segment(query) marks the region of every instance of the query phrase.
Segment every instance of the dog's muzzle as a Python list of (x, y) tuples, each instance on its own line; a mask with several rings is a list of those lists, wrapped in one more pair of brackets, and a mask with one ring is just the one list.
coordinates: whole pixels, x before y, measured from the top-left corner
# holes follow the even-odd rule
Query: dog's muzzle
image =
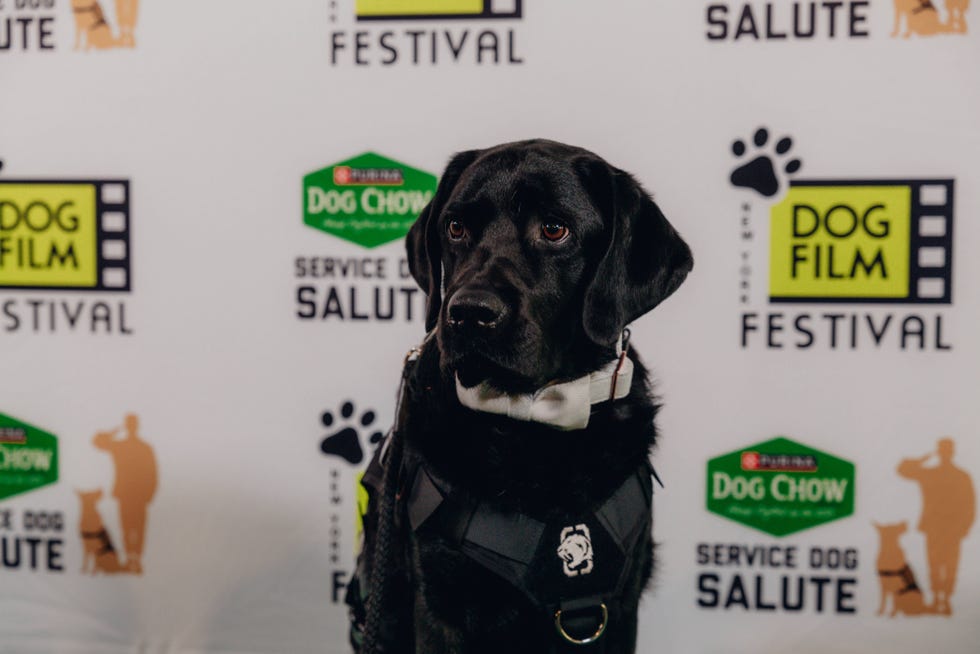
[(460, 335), (490, 337), (496, 334), (509, 322), (511, 310), (498, 295), (488, 290), (464, 288), (453, 294), (447, 305), (447, 324), (452, 331)]

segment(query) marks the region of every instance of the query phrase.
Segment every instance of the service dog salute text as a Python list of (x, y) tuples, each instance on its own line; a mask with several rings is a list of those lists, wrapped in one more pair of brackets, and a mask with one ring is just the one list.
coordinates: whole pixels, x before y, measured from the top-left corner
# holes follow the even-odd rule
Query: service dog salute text
[(856, 614), (855, 591), (857, 583), (858, 552), (855, 548), (814, 546), (809, 548), (787, 545), (699, 543), (696, 548), (696, 562), (702, 569), (697, 578), (697, 605), (703, 609), (769, 612), (796, 612), (844, 614)]
[(422, 316), (424, 297), (411, 280), (407, 259), (394, 260), (382, 257), (355, 257), (345, 258), (302, 256), (295, 258), (295, 277), (301, 280), (325, 280), (323, 285), (300, 283), (296, 290), (296, 317), (306, 320), (371, 321), (394, 321), (409, 322)]
[[(61, 535), (64, 528), (64, 517), (61, 511), (25, 510), (18, 512), (12, 509), (0, 509), (0, 568), (9, 570), (24, 569), (35, 571), (64, 572), (63, 550), (65, 541)], [(0, 459), (0, 467), (4, 463)]]

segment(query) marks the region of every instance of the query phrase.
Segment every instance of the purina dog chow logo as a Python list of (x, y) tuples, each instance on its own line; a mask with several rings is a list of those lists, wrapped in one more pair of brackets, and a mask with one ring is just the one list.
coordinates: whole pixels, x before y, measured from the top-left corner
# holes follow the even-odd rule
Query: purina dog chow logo
[(303, 179), (304, 205), (304, 222), (309, 226), (357, 244), (370, 248), (403, 238), (422, 210), (434, 195), (437, 183), (436, 176), (374, 153), (368, 152), (308, 174)]
[(696, 583), (696, 605), (702, 610), (799, 614), (854, 614), (857, 610), (856, 593), (859, 552), (854, 545), (809, 540), (805, 546), (792, 541), (788, 536), (853, 515), (855, 502), (855, 467), (851, 462), (781, 436), (723, 454), (706, 463), (706, 510), (775, 538), (754, 544), (741, 538), (734, 542), (697, 542), (694, 557), (699, 568)]
[(56, 483), (58, 479), (58, 444), (56, 436), (30, 424), (0, 413), (0, 500)]
[[(950, 349), (943, 328), (944, 311), (925, 311), (928, 306), (948, 306), (952, 301), (952, 270), (955, 182), (950, 178), (834, 178), (796, 179), (804, 165), (790, 136), (771, 137), (767, 128), (757, 128), (750, 139), (736, 138), (730, 147), (733, 160), (729, 183), (745, 192), (740, 208), (743, 249), (739, 295), (742, 305), (753, 305), (762, 295), (770, 307), (785, 307), (781, 310), (743, 311), (741, 318), (741, 347), (855, 349), (888, 345), (897, 349)], [(760, 202), (767, 215), (768, 253), (759, 250), (754, 217)], [(868, 311), (831, 308), (814, 312), (797, 310), (799, 305), (869, 307)], [(884, 307), (904, 305), (922, 307), (921, 311), (898, 312)]]
[[(714, 2), (705, 6), (705, 37), (712, 42), (754, 42), (765, 41), (784, 42), (816, 40), (868, 39), (884, 33), (884, 25), (892, 25), (891, 37), (930, 36), (941, 34), (967, 34), (966, 14), (971, 0), (944, 0), (942, 8), (931, 0), (893, 0), (873, 4), (868, 0), (845, 0), (838, 2), (811, 0), (783, 3), (751, 1), (738, 3)], [(885, 6), (892, 10), (892, 17), (884, 16)]]
[(852, 463), (783, 437), (779, 437), (711, 459), (707, 466), (707, 508), (711, 512), (775, 536), (784, 536), (849, 516), (854, 512), (855, 470)]
[(64, 512), (56, 509), (32, 507), (25, 508), (22, 503), (12, 506), (5, 501), (40, 489), (58, 482), (60, 465), (58, 439), (55, 435), (25, 421), (0, 413), (0, 571), (18, 569), (59, 573), (64, 571), (64, 542), (61, 536), (64, 526)]
[(370, 250), (398, 241), (397, 251), (390, 248), (368, 255), (351, 255), (336, 252), (324, 255), (299, 255), (294, 260), (294, 275), (298, 282), (296, 289), (296, 317), (305, 321), (384, 322), (401, 321), (409, 322), (421, 319), (424, 299), (411, 276), (401, 242), (421, 211), (433, 197), (437, 184), (437, 176), (380, 155), (367, 152), (307, 174), (303, 180), (303, 221), (307, 226)]
[(433, 66), (463, 63), (479, 65), (519, 65), (525, 62), (518, 48), (518, 32), (523, 13), (523, 0), (329, 0), (330, 22), (332, 26), (353, 20), (357, 28), (332, 30), (330, 34), (330, 65), (374, 66), (419, 65)]
[[(130, 237), (130, 182), (124, 179), (21, 180), (0, 178), (0, 333), (24, 331), (41, 332), (78, 331), (128, 334), (132, 331), (126, 321), (125, 304), (118, 296), (131, 290), (132, 272)], [(92, 292), (95, 298), (116, 296), (116, 300), (46, 295), (34, 297), (23, 292), (37, 291)]]
[[(139, 0), (116, 0), (111, 4), (106, 0), (9, 0), (0, 0), (0, 54), (7, 52), (51, 51), (71, 48), (75, 51), (87, 51), (136, 47), (136, 30), (139, 13)], [(73, 37), (73, 41), (68, 41), (69, 32)]]

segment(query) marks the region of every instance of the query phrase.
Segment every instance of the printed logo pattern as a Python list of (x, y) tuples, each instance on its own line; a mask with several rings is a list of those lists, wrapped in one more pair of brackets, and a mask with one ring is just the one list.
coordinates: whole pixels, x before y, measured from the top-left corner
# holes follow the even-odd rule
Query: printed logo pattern
[(48, 432), (4, 414), (0, 413), (0, 500), (8, 497), (37, 489), (58, 482), (58, 444), (56, 436)]
[[(946, 311), (925, 312), (919, 308), (952, 304), (955, 181), (950, 178), (920, 179), (795, 179), (802, 166), (793, 138), (781, 135), (771, 147), (770, 131), (762, 126), (753, 133), (750, 146), (741, 138), (732, 141), (732, 153), (738, 158), (728, 180), (734, 187), (753, 191), (739, 202), (741, 250), (738, 291), (740, 304), (750, 305), (759, 300), (762, 279), (767, 282), (765, 297), (770, 309), (741, 311), (741, 347), (760, 346), (770, 349), (880, 349), (885, 345), (900, 350), (952, 350), (945, 331)], [(760, 197), (766, 214), (768, 254), (755, 245), (757, 237), (753, 216)], [(865, 311), (828, 308), (817, 311), (801, 305), (866, 304)], [(903, 313), (881, 305), (912, 305)]]
[(118, 25), (118, 35), (114, 35), (112, 29), (107, 20), (99, 0), (70, 0), (75, 23), (75, 50), (105, 49), (119, 47), (135, 47), (135, 30), (138, 12), (139, 0), (115, 0), (116, 18)]
[[(772, 197), (780, 191), (780, 184), (777, 178), (775, 160), (787, 176), (794, 174), (801, 168), (802, 162), (798, 159), (783, 161), (789, 154), (793, 144), (791, 138), (787, 136), (780, 138), (771, 151), (767, 149), (769, 134), (767, 128), (760, 128), (754, 133), (752, 141), (754, 152), (748, 154), (745, 142), (739, 139), (732, 143), (732, 152), (741, 162), (731, 173), (730, 180), (733, 185), (752, 189), (766, 197)], [(742, 159), (749, 159), (745, 163), (741, 163)]]
[(792, 181), (786, 197), (771, 208), (770, 300), (774, 302), (863, 302), (950, 303), (952, 275), (952, 216), (953, 180), (902, 180)]
[(585, 523), (572, 526), (568, 526), (562, 529), (560, 536), (561, 543), (558, 548), (557, 553), (562, 562), (564, 574), (568, 577), (582, 576), (591, 573), (593, 569), (593, 551), (590, 530)]
[[(366, 410), (359, 415), (355, 417), (356, 409), (353, 401), (346, 401), (340, 407), (338, 413), (340, 417), (339, 429), (328, 435), (321, 442), (320, 449), (326, 455), (339, 457), (352, 465), (361, 464), (365, 459), (364, 453), (366, 448), (374, 449), (383, 439), (383, 434), (380, 430), (371, 432), (368, 437), (365, 432), (370, 430), (376, 419), (376, 413), (372, 410)], [(329, 428), (334, 426), (336, 421), (333, 412), (325, 411), (321, 416), (321, 421), (324, 426)]]
[(435, 176), (373, 153), (365, 153), (356, 157), (308, 174), (304, 179), (304, 222), (310, 226), (351, 242), (370, 248), (403, 238), (421, 211), (434, 195), (437, 181)]
[(0, 180), (0, 288), (129, 291), (131, 286), (129, 223), (129, 182), (125, 180), (68, 180), (64, 181), (38, 180)]
[[(339, 459), (354, 468), (352, 477), (336, 466), (331, 465), (329, 472), (329, 561), (333, 568), (330, 573), (331, 581), (331, 601), (335, 604), (341, 603), (352, 573), (351, 566), (353, 560), (342, 559), (340, 555), (342, 541), (359, 541), (363, 530), (363, 516), (366, 512), (369, 499), (367, 492), (360, 482), (364, 471), (363, 464), (384, 439), (383, 433), (376, 428), (377, 414), (372, 409), (359, 410), (354, 400), (346, 400), (335, 410), (326, 410), (320, 416), (320, 423), (330, 431), (320, 442), (320, 451), (333, 462)], [(356, 507), (353, 516), (351, 499)]]
[[(952, 615), (951, 599), (955, 589), (961, 553), (961, 543), (969, 533), (976, 517), (976, 496), (971, 476), (953, 463), (955, 445), (951, 438), (938, 440), (936, 450), (918, 458), (905, 459), (898, 465), (897, 472), (900, 477), (918, 484), (922, 494), (922, 512), (917, 528), (925, 537), (929, 585), (932, 598), (931, 604), (925, 604), (924, 595), (898, 539), (907, 531), (907, 523), (875, 524), (881, 542), (876, 565), (882, 593), (877, 615), (882, 615), (890, 604), (890, 618), (900, 613), (906, 615), (933, 614)], [(930, 466), (925, 465), (934, 458), (937, 464)]]
[(945, 0), (946, 18), (945, 23), (941, 19), (938, 10), (931, 0), (894, 0), (894, 10), (895, 14), (894, 27), (891, 36), (908, 38), (913, 34), (920, 36), (930, 36), (947, 33), (966, 34), (967, 29), (965, 14), (970, 4), (969, 0)]
[[(121, 561), (96, 505), (103, 495), (102, 490), (76, 491), (82, 506), (79, 528), (84, 550), (82, 572), (94, 575), (100, 572), (105, 574), (126, 573), (139, 575), (143, 572), (142, 563), (148, 506), (157, 492), (157, 465), (153, 448), (139, 436), (139, 417), (129, 413), (125, 418), (123, 427), (97, 433), (92, 442), (95, 447), (109, 454), (114, 464), (115, 478), (112, 494), (118, 506), (125, 560)], [(116, 438), (121, 430), (125, 435), (121, 438)]]
[(849, 516), (854, 510), (854, 467), (852, 463), (783, 437), (779, 437), (711, 459), (707, 466), (707, 508), (711, 512), (775, 536), (784, 536)]
[(506, 2), (499, 0), (356, 0), (356, 14), (358, 20), (395, 20), (418, 19), (435, 20), (505, 18), (521, 18), (523, 0), (510, 0)]
[(139, 0), (116, 0), (111, 4), (106, 0), (4, 0), (0, 5), (0, 54), (11, 51), (30, 52), (54, 51), (61, 48), (57, 35), (63, 31), (59, 27), (63, 21), (71, 21), (73, 40), (72, 50), (78, 53), (136, 47), (136, 30), (139, 12)]
[[(329, 20), (332, 25), (354, 18), (358, 29), (330, 31), (330, 62), (331, 66), (352, 65), (357, 67), (411, 65), (437, 66), (464, 62), (479, 65), (519, 65), (524, 63), (518, 44), (517, 26), (523, 15), (523, 0), (329, 0)], [(342, 4), (349, 12), (338, 12)]]
[[(816, 39), (866, 39), (880, 35), (872, 32), (870, 11), (876, 11), (886, 3), (872, 3), (867, 0), (845, 0), (834, 3), (804, 2), (782, 3), (748, 1), (740, 3), (713, 2), (705, 8), (706, 37), (709, 42), (808, 41)], [(932, 0), (892, 0), (894, 19), (891, 37), (908, 38), (913, 35), (923, 37), (945, 34), (965, 35), (967, 31), (966, 13), (970, 5), (970, 0), (944, 0), (942, 13)]]

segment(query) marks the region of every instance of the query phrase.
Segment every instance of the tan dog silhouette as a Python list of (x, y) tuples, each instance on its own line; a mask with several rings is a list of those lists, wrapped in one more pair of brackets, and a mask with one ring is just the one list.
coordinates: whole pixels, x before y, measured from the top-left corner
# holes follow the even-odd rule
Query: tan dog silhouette
[(101, 6), (97, 0), (72, 0), (72, 9), (75, 20), (75, 50), (83, 49), (88, 50), (92, 48), (105, 49), (119, 46), (119, 42), (114, 36), (106, 20)]
[[(894, 28), (891, 36), (895, 37), (899, 34), (902, 17), (905, 17), (905, 31), (902, 37), (907, 38), (913, 33), (922, 36), (928, 36), (951, 31), (949, 26), (940, 22), (938, 12), (930, 0), (894, 0), (895, 12)], [(954, 2), (963, 0), (953, 0)]]
[(886, 525), (873, 523), (879, 534), (880, 546), (877, 562), (877, 568), (880, 581), (881, 598), (877, 615), (883, 615), (890, 597), (892, 606), (889, 617), (893, 617), (900, 612), (906, 615), (918, 615), (935, 612), (926, 607), (921, 589), (917, 585), (913, 571), (909, 565), (899, 542), (899, 537), (907, 531), (907, 522)]
[(76, 491), (81, 503), (81, 514), (79, 524), (79, 529), (84, 548), (82, 572), (94, 575), (100, 572), (108, 574), (119, 573), (122, 569), (116, 552), (96, 506), (102, 495), (102, 489), (91, 491)]

